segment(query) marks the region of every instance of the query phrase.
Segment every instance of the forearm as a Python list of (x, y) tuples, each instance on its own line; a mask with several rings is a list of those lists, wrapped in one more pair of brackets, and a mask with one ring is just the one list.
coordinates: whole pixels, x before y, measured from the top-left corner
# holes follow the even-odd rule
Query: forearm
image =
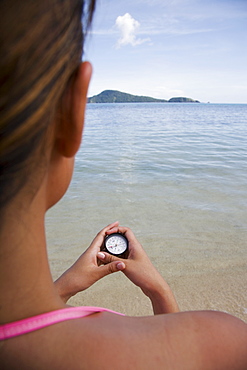
[(168, 284), (164, 281), (163, 280), (163, 284), (159, 286), (158, 285), (154, 288), (144, 292), (149, 298), (151, 301), (153, 309), (153, 311), (155, 315), (160, 314), (172, 313), (179, 312), (179, 308), (174, 295)]
[(72, 282), (72, 278), (69, 270), (68, 270), (61, 275), (54, 283), (55, 288), (57, 292), (60, 297), (64, 302), (65, 303), (67, 303), (68, 300), (77, 293), (77, 291), (75, 283)]

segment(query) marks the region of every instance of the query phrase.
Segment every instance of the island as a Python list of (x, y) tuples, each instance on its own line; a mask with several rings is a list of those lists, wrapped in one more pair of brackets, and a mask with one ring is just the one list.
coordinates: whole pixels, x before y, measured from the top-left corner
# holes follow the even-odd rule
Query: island
[(168, 100), (169, 103), (200, 103), (200, 101), (191, 99), (192, 98), (180, 97), (174, 97)]
[(190, 98), (182, 97), (175, 97), (168, 100), (162, 99), (158, 99), (150, 97), (144, 96), (139, 96), (121, 92), (116, 90), (104, 90), (104, 91), (97, 95), (88, 98), (88, 103), (201, 103), (197, 100), (194, 100)]

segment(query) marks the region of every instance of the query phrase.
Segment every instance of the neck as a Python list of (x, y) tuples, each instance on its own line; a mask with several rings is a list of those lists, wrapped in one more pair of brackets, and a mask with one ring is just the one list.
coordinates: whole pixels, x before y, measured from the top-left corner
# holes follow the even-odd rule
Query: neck
[[(65, 307), (55, 290), (49, 267), (46, 246), (44, 221), (45, 211), (45, 207), (40, 207), (40, 203), (37, 196), (27, 210), (13, 213), (10, 209), (5, 214), (4, 223), (1, 229), (0, 242), (0, 298), (1, 302), (0, 307), (0, 324), (18, 320), (46, 312)], [(10, 207), (15, 210), (19, 207)]]

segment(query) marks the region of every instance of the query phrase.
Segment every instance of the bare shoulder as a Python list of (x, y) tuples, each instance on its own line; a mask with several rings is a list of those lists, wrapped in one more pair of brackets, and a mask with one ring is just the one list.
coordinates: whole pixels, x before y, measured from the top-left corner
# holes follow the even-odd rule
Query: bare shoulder
[[(227, 314), (216, 312), (205, 311), (203, 312), (187, 312), (175, 314), (160, 315), (145, 317), (124, 317), (108, 313), (103, 313), (89, 317), (85, 321), (81, 321), (82, 328), (78, 328), (76, 337), (74, 337), (75, 330), (71, 332), (70, 342), (80, 355), (83, 342), (83, 359), (87, 368), (116, 369), (151, 369), (210, 369), (247, 369), (247, 325), (241, 321)], [(79, 355), (78, 360), (82, 361)]]
[(148, 369), (152, 368), (159, 369), (220, 369), (247, 369), (247, 325), (242, 321), (224, 313), (208, 311), (201, 312), (188, 312), (139, 318), (133, 317), (119, 317), (115, 315), (105, 314), (95, 320), (96, 325), (94, 334), (98, 339), (93, 351), (99, 354), (99, 358), (106, 364), (106, 370), (111, 368), (107, 362), (111, 359), (113, 369), (117, 361), (119, 369)]
[(203, 312), (191, 312), (143, 317), (126, 317), (108, 313), (95, 314), (84, 318), (64, 322), (16, 339), (3, 347), (1, 354), (5, 353), (10, 364), (14, 365), (13, 359), (17, 360), (17, 368), (23, 367), (34, 364), (36, 369), (47, 369), (47, 364), (54, 369), (82, 369), (86, 368), (95, 369), (139, 369), (143, 370), (152, 368), (157, 369), (220, 369), (243, 370), (247, 368), (247, 325), (241, 321), (227, 314), (207, 311)]

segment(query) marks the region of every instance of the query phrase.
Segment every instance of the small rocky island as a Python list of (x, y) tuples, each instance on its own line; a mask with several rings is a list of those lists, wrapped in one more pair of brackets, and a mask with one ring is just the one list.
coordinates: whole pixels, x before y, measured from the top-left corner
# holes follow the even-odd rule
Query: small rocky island
[(88, 103), (201, 103), (197, 100), (194, 100), (190, 98), (182, 97), (174, 97), (168, 100), (161, 99), (157, 99), (150, 97), (133, 95), (114, 90), (105, 90), (99, 94), (88, 98)]

